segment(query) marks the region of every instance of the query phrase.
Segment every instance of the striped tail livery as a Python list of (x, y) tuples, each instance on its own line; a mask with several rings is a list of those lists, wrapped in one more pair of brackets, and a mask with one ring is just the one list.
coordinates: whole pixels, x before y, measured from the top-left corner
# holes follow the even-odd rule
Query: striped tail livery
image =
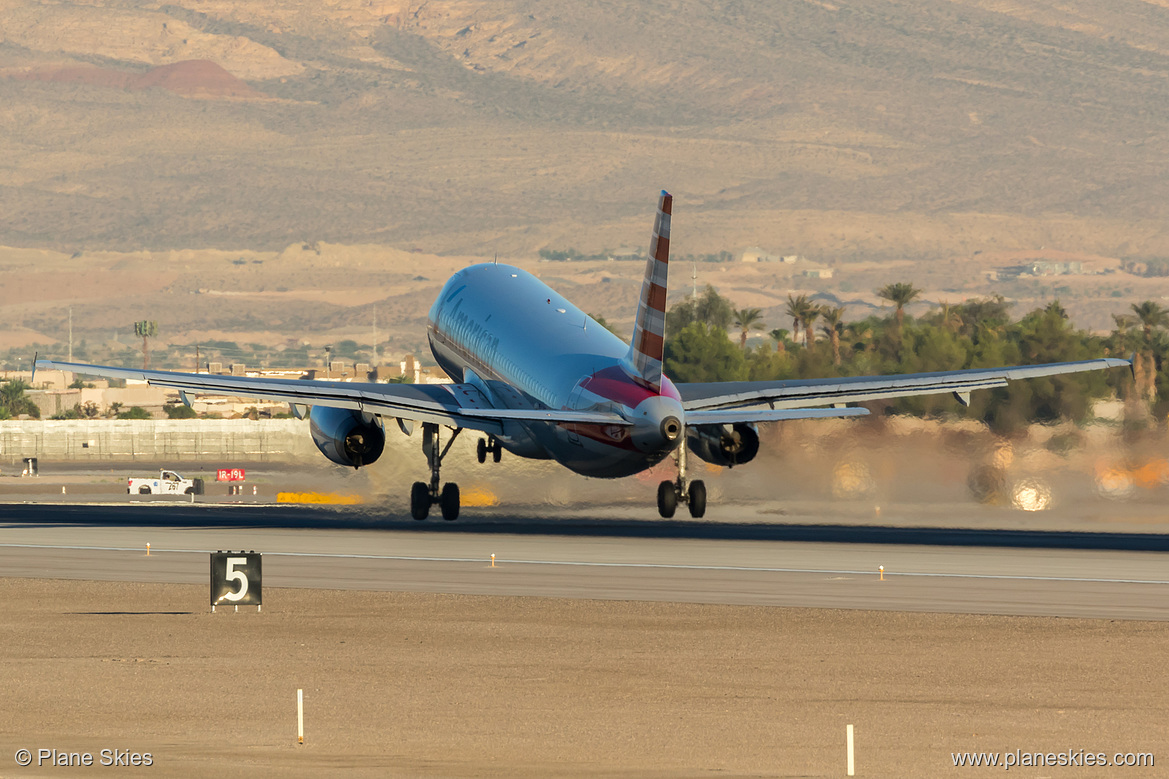
[(672, 196), (663, 190), (660, 197), (630, 349), (629, 360), (641, 381), (656, 393), (661, 392), (665, 321), (665, 309), (668, 285), (668, 270)]

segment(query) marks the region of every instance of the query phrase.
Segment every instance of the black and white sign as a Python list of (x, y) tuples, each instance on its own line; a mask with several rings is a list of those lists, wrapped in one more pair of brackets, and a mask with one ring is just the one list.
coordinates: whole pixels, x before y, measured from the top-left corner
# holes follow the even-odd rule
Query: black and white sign
[(262, 555), (255, 552), (229, 552), (219, 551), (210, 554), (210, 601), (212, 606), (229, 605), (262, 605)]

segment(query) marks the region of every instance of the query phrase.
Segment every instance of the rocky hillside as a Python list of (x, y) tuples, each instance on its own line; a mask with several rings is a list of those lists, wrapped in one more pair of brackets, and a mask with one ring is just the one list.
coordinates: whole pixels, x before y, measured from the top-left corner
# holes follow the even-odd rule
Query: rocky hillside
[(1116, 257), (1169, 255), (1169, 9), (1154, 0), (948, 0), (773, 3), (762, 0), (650, 0), (592, 3), (557, 0), (330, 0), (180, 0), (164, 5), (125, 0), (0, 0), (0, 244), (65, 249), (207, 247), (276, 249), (295, 241), (370, 242), (440, 253), (530, 255), (541, 247), (593, 249), (643, 243), (655, 193), (664, 186), (677, 194), (677, 248), (700, 253), (753, 245), (840, 259), (972, 255), (975, 251), (1046, 246)]

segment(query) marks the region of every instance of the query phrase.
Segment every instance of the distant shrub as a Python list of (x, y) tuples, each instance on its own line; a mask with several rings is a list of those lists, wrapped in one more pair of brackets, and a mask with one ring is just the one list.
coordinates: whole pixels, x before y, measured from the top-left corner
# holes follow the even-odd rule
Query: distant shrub
[(197, 418), (196, 412), (191, 408), (182, 403), (177, 405), (169, 405), (163, 408), (169, 419), (190, 419)]

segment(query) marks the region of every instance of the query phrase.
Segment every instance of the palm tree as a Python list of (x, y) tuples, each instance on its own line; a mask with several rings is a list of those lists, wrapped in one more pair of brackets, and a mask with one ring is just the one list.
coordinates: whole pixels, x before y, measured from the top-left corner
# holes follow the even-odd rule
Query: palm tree
[(793, 297), (789, 292), (786, 310), (787, 315), (793, 318), (793, 333), (797, 340), (802, 330), (803, 320), (803, 316), (811, 304), (808, 300), (807, 296), (802, 294), (797, 297)]
[(830, 337), (833, 355), (833, 364), (837, 366), (841, 365), (840, 348), (840, 341), (844, 312), (844, 307), (821, 307), (820, 313), (824, 320), (823, 332)]
[(873, 337), (873, 330), (869, 325), (863, 322), (855, 322), (845, 325), (843, 329), (846, 336), (853, 345), (854, 350), (859, 345), (862, 351), (867, 351), (871, 346), (871, 341)]
[(1131, 308), (1142, 327), (1145, 347), (1144, 353), (1137, 353), (1133, 372), (1139, 391), (1151, 401), (1156, 399), (1156, 370), (1152, 344), (1154, 330), (1169, 325), (1169, 311), (1152, 301), (1145, 301), (1139, 304), (1132, 304)]
[(10, 416), (17, 416), (26, 414), (35, 417), (39, 417), (39, 409), (35, 403), (24, 394), (30, 386), (21, 380), (13, 380), (0, 385), (0, 412), (5, 412)]
[(1169, 311), (1152, 301), (1146, 301), (1139, 304), (1132, 304), (1131, 308), (1142, 326), (1146, 345), (1151, 345), (1153, 329), (1169, 326)]
[(891, 302), (896, 306), (895, 315), (898, 329), (900, 332), (904, 316), (904, 306), (920, 295), (922, 290), (915, 288), (911, 283), (891, 283), (876, 291), (877, 296)]
[(803, 317), (805, 329), (805, 347), (809, 349), (815, 340), (815, 331), (814, 324), (824, 311), (823, 307), (814, 304), (810, 304)]
[(149, 369), (149, 357), (148, 338), (155, 337), (158, 333), (158, 326), (156, 321), (145, 321), (134, 322), (135, 334), (143, 339), (143, 369)]
[(958, 308), (943, 300), (939, 314), (939, 324), (952, 332), (958, 332), (963, 323)]
[(768, 335), (775, 340), (777, 344), (776, 349), (777, 352), (785, 352), (785, 340), (792, 334), (787, 329), (777, 329), (769, 331)]
[(743, 309), (734, 311), (734, 324), (736, 328), (740, 329), (741, 334), (740, 341), (740, 348), (745, 349), (747, 338), (750, 330), (762, 330), (764, 327), (761, 309), (757, 308)]

